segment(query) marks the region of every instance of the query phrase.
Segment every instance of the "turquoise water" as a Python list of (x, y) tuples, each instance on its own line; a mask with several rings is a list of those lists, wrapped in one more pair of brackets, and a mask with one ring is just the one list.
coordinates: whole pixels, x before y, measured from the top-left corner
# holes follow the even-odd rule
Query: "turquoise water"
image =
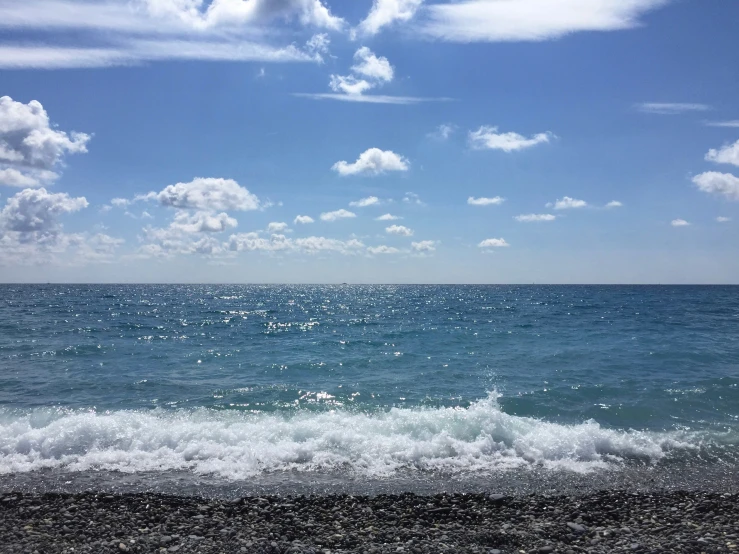
[(58, 471), (186, 472), (233, 480), (280, 472), (335, 472), (377, 478), (416, 472), (452, 475), (479, 475), (530, 467), (586, 472), (630, 464), (685, 463), (693, 458), (733, 464), (739, 447), (739, 287), (521, 286), (296, 286), (0, 285), (0, 474), (12, 475), (44, 469)]

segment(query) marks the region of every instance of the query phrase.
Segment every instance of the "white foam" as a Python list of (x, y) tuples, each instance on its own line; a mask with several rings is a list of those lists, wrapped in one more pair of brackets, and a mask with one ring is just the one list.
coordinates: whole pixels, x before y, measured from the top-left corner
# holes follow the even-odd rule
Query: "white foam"
[(401, 470), (429, 470), (450, 473), (487, 472), (532, 465), (581, 471), (616, 465), (625, 457), (643, 457), (656, 462), (672, 449), (693, 448), (691, 442), (674, 434), (609, 430), (592, 421), (574, 425), (564, 425), (503, 413), (493, 395), (466, 408), (437, 408), (393, 409), (387, 412), (367, 413), (344, 411), (253, 414), (207, 410), (169, 411), (66, 412), (45, 410), (19, 415), (0, 411), (0, 474), (26, 472), (43, 468), (58, 468), (70, 471), (101, 469), (128, 472), (184, 470), (238, 480), (266, 472), (293, 470), (306, 472), (343, 470), (362, 476), (383, 477)]

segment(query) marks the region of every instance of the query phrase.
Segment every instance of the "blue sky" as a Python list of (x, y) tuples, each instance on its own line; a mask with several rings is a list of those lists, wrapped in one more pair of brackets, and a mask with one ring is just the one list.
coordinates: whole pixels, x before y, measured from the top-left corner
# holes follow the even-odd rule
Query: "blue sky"
[(732, 0), (157, 0), (0, 0), (0, 281), (167, 282), (739, 283), (739, 63), (739, 4)]

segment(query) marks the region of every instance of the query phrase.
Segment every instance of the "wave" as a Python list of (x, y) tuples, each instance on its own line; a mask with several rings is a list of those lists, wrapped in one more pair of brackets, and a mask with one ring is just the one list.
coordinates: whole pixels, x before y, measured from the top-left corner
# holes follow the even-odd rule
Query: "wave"
[(495, 394), (464, 408), (418, 408), (369, 413), (343, 410), (261, 414), (213, 410), (78, 412), (45, 409), (22, 414), (0, 411), (0, 474), (20, 473), (49, 468), (67, 471), (111, 470), (131, 473), (182, 470), (236, 480), (271, 472), (290, 471), (310, 472), (341, 471), (360, 476), (380, 478), (404, 471), (423, 471), (453, 474), (497, 471), (525, 467), (539, 467), (586, 472), (600, 468), (619, 467), (625, 460), (637, 458), (653, 464), (676, 451), (697, 450), (702, 442), (695, 434), (608, 430), (593, 421), (569, 425), (510, 415), (500, 410)]

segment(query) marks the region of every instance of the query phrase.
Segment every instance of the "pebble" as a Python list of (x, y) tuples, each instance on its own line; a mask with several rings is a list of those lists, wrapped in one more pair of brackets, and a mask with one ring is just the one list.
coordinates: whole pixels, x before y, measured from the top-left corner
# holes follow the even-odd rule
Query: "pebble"
[(739, 495), (704, 492), (658, 491), (637, 494), (620, 491), (599, 491), (577, 496), (473, 494), (402, 495), (281, 497), (244, 498), (237, 501), (138, 494), (121, 495), (71, 494), (4, 494), (0, 503), (0, 552), (59, 554), (171, 553), (186, 554), (314, 554), (364, 552), (371, 554), (422, 554), (444, 552), (466, 554), (558, 553), (583, 554), (738, 552), (736, 522), (739, 518)]

